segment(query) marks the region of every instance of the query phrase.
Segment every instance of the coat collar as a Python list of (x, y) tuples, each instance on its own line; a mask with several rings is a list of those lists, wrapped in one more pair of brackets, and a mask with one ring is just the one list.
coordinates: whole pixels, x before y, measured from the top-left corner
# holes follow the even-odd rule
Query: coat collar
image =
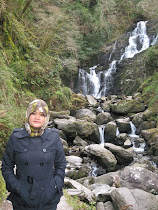
[[(13, 134), (14, 132), (14, 135), (18, 138), (30, 137), (30, 136), (27, 132), (25, 128), (20, 128), (22, 129), (14, 129)], [(54, 128), (50, 128), (52, 129), (46, 128), (44, 131), (44, 132), (41, 136), (42, 139), (52, 140), (52, 134), (53, 136), (52, 132), (59, 132)]]

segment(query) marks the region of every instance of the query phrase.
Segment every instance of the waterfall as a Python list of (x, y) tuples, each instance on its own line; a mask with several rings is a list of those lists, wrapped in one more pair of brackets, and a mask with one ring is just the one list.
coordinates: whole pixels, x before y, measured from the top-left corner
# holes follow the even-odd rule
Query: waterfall
[(144, 151), (145, 145), (144, 141), (143, 143), (139, 143), (139, 147), (136, 142), (138, 141), (136, 140), (140, 137), (137, 135), (136, 134), (136, 128), (134, 124), (130, 121), (131, 129), (131, 134), (128, 135), (132, 138), (131, 139), (133, 144), (133, 151), (136, 153), (143, 153)]
[(138, 22), (136, 27), (129, 38), (129, 44), (125, 49), (125, 51), (121, 57), (120, 61), (121, 60), (125, 58), (131, 58), (135, 56), (136, 54), (141, 52), (147, 49), (150, 45), (150, 40), (147, 34), (146, 33), (146, 25), (147, 21), (143, 22), (145, 21), (142, 21)]
[(130, 132), (129, 136), (134, 137), (139, 137), (139, 136), (135, 134), (136, 130), (136, 128), (134, 124), (130, 121), (131, 130), (131, 134)]
[(91, 174), (93, 177), (97, 177), (97, 172), (98, 168), (95, 164), (92, 168), (92, 170)]
[[(139, 23), (138, 21), (136, 28), (130, 34), (129, 39), (129, 43), (127, 47), (126, 46), (124, 52), (121, 56), (119, 60), (114, 60), (109, 64), (109, 68), (106, 70), (99, 71), (97, 70), (96, 72), (96, 68), (100, 65), (99, 64), (88, 69), (90, 70), (90, 73), (89, 73), (82, 69), (79, 69), (79, 78), (78, 76), (79, 82), (79, 87), (78, 92), (81, 92), (80, 91), (85, 95), (92, 95), (97, 99), (107, 95), (108, 93), (113, 84), (113, 75), (117, 70), (117, 63), (119, 63), (124, 59), (129, 58), (133, 58), (136, 54), (141, 52), (145, 50), (151, 45), (153, 45), (157, 42), (158, 35), (155, 37), (151, 44), (150, 44), (150, 40), (146, 32), (146, 25), (147, 21), (140, 21)], [(118, 42), (115, 42), (111, 53), (108, 60), (112, 60), (112, 55), (116, 49), (116, 43)]]
[(119, 131), (118, 127), (117, 126), (116, 132), (116, 136), (118, 136), (120, 132)]
[(151, 46), (154, 46), (156, 43), (158, 39), (158, 33), (157, 35), (153, 40), (151, 44)]
[(102, 126), (98, 127), (100, 136), (100, 145), (104, 146), (104, 135), (105, 125), (100, 125)]

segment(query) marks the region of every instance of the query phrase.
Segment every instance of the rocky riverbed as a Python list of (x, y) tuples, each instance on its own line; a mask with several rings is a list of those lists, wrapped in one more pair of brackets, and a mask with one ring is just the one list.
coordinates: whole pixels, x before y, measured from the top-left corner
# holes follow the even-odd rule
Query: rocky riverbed
[(89, 95), (85, 96), (81, 94), (75, 94), (72, 109), (64, 111), (58, 112), (51, 111), (51, 120), (48, 127), (56, 127), (59, 131), (66, 155), (67, 165), (66, 171), (65, 186), (69, 195), (73, 196), (77, 195), (82, 201), (95, 204), (97, 210), (128, 209), (140, 210), (141, 209), (147, 210), (149, 209), (156, 210), (158, 205), (158, 171), (157, 167), (158, 163), (158, 133), (157, 122), (153, 120), (154, 115), (143, 103), (139, 93), (137, 93), (132, 96), (118, 96), (114, 95), (102, 98), (97, 100), (93, 97)]

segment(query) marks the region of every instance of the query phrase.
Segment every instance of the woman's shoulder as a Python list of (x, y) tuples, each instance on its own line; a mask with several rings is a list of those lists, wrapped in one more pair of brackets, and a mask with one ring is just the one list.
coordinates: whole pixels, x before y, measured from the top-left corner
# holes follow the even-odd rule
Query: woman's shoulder
[(12, 133), (11, 135), (12, 135), (18, 138), (22, 138), (28, 136), (28, 134), (25, 128), (15, 128)]
[(57, 129), (53, 128), (46, 128), (44, 132), (41, 137), (44, 139), (52, 140), (52, 135), (53, 137), (58, 139), (59, 138), (59, 134)]
[(52, 133), (53, 132), (58, 133), (58, 130), (55, 128), (46, 128), (45, 131), (47, 133)]

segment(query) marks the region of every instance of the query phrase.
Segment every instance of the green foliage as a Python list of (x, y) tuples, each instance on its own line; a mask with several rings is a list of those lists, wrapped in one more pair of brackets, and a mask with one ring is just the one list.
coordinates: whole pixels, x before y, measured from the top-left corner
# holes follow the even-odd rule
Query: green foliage
[(158, 45), (156, 45), (148, 49), (145, 60), (145, 64), (148, 71), (148, 73), (147, 71), (148, 75), (151, 75), (158, 70), (158, 58), (157, 60), (158, 56)]
[(0, 173), (0, 204), (5, 197), (6, 195), (6, 192), (5, 183), (1, 173), (1, 170)]
[(158, 105), (157, 107), (158, 101), (158, 87), (157, 83), (158, 79), (158, 72), (155, 72), (154, 74), (145, 81), (144, 82), (140, 88), (140, 91), (142, 91), (142, 97), (145, 103), (146, 104), (147, 104), (149, 109), (155, 114), (155, 119), (158, 123)]
[(87, 204), (81, 201), (80, 200), (77, 196), (71, 197), (73, 196), (67, 195), (69, 194), (65, 191), (67, 190), (64, 190), (64, 195), (67, 199), (67, 201), (71, 207), (72, 206), (75, 210), (93, 210), (97, 209), (95, 207), (95, 202), (93, 202), (89, 204)]

